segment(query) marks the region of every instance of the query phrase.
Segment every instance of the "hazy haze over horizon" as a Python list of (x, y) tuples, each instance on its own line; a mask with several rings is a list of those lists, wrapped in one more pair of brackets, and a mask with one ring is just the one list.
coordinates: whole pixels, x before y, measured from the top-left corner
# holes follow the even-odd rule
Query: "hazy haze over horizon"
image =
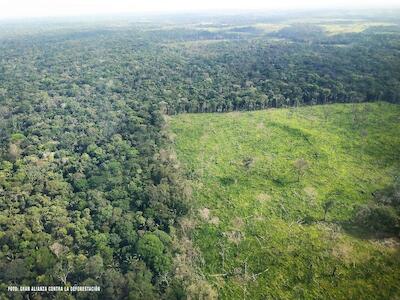
[(172, 0), (168, 1), (156, 0), (151, 0), (147, 1), (143, 0), (136, 1), (120, 0), (10, 0), (0, 0), (0, 19), (7, 19), (37, 17), (53, 17), (70, 16), (93, 15), (115, 14), (126, 13), (158, 13), (210, 11), (223, 11), (278, 10), (318, 9), (337, 8), (359, 9), (368, 8), (385, 8), (400, 7), (398, 0), (384, 0), (380, 1), (372, 0), (356, 0), (351, 2), (342, 0), (337, 1), (331, 0), (326, 1), (310, 0), (304, 0), (300, 1), (292, 0), (271, 1), (249, 0), (245, 1), (231, 0), (225, 0), (217, 1), (209, 0), (197, 1)]

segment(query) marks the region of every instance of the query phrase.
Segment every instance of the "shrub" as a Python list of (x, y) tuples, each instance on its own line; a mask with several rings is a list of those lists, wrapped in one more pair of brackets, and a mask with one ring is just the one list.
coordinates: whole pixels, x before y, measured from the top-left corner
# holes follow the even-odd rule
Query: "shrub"
[(360, 206), (357, 210), (355, 217), (355, 223), (361, 226), (365, 227), (365, 229), (371, 230), (377, 232), (381, 232), (397, 234), (399, 233), (399, 217), (397, 214), (395, 209), (389, 206), (382, 205), (376, 204), (368, 204), (366, 205)]

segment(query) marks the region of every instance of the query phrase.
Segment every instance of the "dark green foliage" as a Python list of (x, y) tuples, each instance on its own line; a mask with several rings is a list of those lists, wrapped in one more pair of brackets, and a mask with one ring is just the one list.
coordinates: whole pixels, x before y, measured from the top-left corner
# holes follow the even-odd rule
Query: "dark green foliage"
[(375, 232), (382, 233), (390, 233), (394, 234), (399, 233), (399, 223), (400, 219), (395, 209), (389, 206), (382, 205), (376, 204), (369, 204), (359, 208), (355, 217), (355, 222), (359, 225), (366, 229)]
[[(24, 39), (2, 39), (0, 45), (0, 210), (0, 280), (5, 283), (36, 285), (96, 284), (104, 288), (98, 298), (143, 299), (158, 299), (162, 291), (158, 276), (171, 271), (173, 253), (170, 230), (180, 216), (187, 212), (187, 198), (181, 178), (168, 154), (164, 122), (157, 100), (136, 90), (134, 82), (145, 75), (125, 77), (124, 73), (132, 68), (131, 63), (146, 52), (131, 53), (131, 48), (137, 41), (127, 42), (122, 34), (116, 38), (121, 49), (114, 56), (112, 44), (103, 44), (103, 39), (96, 35), (80, 36), (62, 35), (57, 43), (45, 34)], [(98, 60), (108, 61), (100, 66)], [(132, 262), (136, 257), (140, 257), (138, 261)], [(161, 151), (165, 157), (160, 159)]]
[(366, 204), (357, 208), (356, 211), (354, 223), (362, 228), (378, 234), (399, 236), (400, 232), (400, 186), (398, 178), (394, 185), (385, 189), (374, 193), (374, 201)]
[(140, 257), (143, 258), (147, 265), (149, 265), (152, 269), (152, 270), (158, 274), (162, 274), (168, 271), (172, 264), (172, 258), (165, 244), (167, 242), (164, 235), (161, 235), (162, 239), (164, 236), (164, 242), (156, 235), (152, 233), (146, 233), (143, 237), (139, 239), (137, 247), (137, 251)]

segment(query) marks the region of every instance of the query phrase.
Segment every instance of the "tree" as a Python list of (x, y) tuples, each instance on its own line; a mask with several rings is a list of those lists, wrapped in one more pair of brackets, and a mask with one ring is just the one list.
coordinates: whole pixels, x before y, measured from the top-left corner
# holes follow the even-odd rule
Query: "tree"
[(299, 182), (301, 177), (304, 175), (305, 171), (309, 168), (309, 164), (305, 159), (301, 158), (299, 159), (298, 159), (294, 162), (294, 166), (296, 170), (297, 174), (297, 181)]
[(125, 273), (127, 297), (130, 300), (137, 300), (148, 299), (150, 300), (159, 298), (154, 287), (151, 282), (152, 280), (152, 273), (147, 269), (145, 264), (141, 261), (136, 259), (130, 259), (129, 270), (126, 274)]
[(147, 233), (138, 241), (137, 250), (139, 256), (143, 258), (147, 265), (158, 274), (164, 273), (168, 272), (172, 264), (172, 258), (171, 254), (160, 239), (156, 235), (152, 233)]
[(67, 285), (68, 281), (68, 277), (71, 273), (73, 271), (73, 267), (71, 263), (68, 259), (63, 259), (57, 263), (54, 270), (54, 273), (57, 279), (61, 280), (60, 281), (63, 285)]
[(9, 148), (9, 155), (10, 159), (14, 161), (18, 159), (19, 158), (21, 154), (21, 150), (19, 146), (18, 145), (14, 143), (10, 143)]
[(4, 275), (0, 276), (6, 281), (16, 282), (16, 281), (26, 277), (28, 276), (27, 262), (22, 259), (15, 259), (10, 262), (2, 266), (2, 274)]
[(102, 257), (99, 255), (94, 255), (87, 260), (84, 271), (86, 275), (92, 278), (97, 279), (102, 275), (103, 269), (104, 268), (103, 261)]

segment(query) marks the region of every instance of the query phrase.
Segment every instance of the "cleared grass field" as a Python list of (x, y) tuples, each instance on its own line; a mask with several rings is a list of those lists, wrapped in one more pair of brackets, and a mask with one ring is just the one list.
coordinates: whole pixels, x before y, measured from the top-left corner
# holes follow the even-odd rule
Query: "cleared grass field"
[[(216, 288), (221, 299), (400, 299), (400, 266), (399, 243), (397, 239), (369, 233), (350, 225), (357, 206), (372, 200), (374, 192), (392, 185), (400, 169), (400, 106), (386, 103), (345, 104), (286, 109), (273, 109), (264, 111), (220, 114), (184, 114), (171, 118), (169, 122), (178, 158), (185, 168), (194, 190), (194, 207), (190, 222), (196, 227), (190, 236), (200, 251), (199, 268), (204, 275)], [(328, 201), (334, 204), (324, 213), (324, 204)]]
[(357, 22), (359, 23), (355, 23), (335, 24), (336, 23), (328, 24), (321, 24), (320, 26), (330, 35), (340, 34), (353, 33), (358, 33), (363, 31), (371, 27), (386, 27), (396, 25), (392, 23), (374, 22)]

